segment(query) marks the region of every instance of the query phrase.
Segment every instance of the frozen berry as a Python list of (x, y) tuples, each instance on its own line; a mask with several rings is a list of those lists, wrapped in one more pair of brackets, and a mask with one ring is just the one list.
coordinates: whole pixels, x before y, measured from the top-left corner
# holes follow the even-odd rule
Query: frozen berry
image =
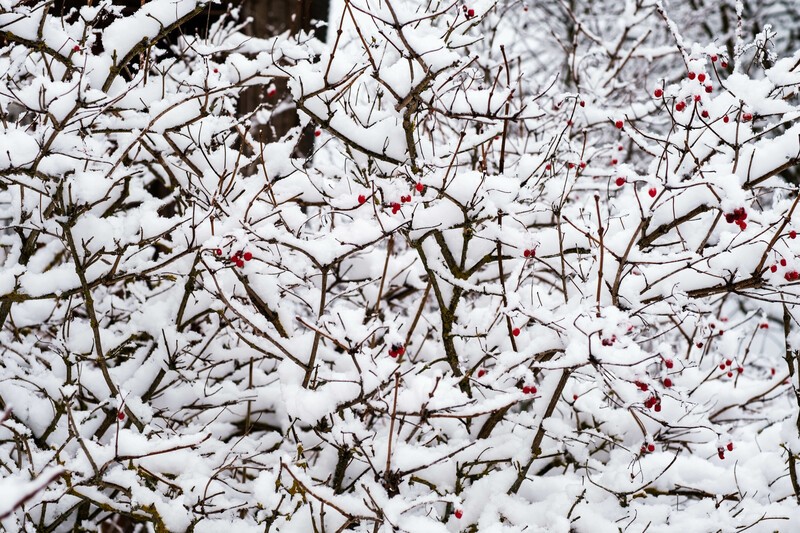
[(676, 111), (681, 112), (685, 109), (686, 105), (685, 104), (683, 101), (678, 101), (680, 102), (676, 103), (675, 108)]
[(776, 264), (775, 266), (774, 264), (770, 267), (770, 271), (774, 273), (775, 272), (776, 272), (778, 268)]
[(270, 98), (275, 96), (277, 92), (275, 88), (269, 88), (267, 92), (267, 96), (270, 97)]
[(579, 105), (582, 107), (585, 107), (585, 101), (581, 100)]
[(710, 58), (712, 62), (716, 62), (718, 60), (718, 56), (715, 54), (714, 54), (710, 56)]
[(125, 416), (125, 414), (122, 410), (118, 411), (117, 416), (118, 420), (124, 420)]
[(720, 62), (722, 68), (726, 68), (728, 67), (728, 63), (727, 62), (723, 60), (722, 62), (721, 60), (721, 64)]
[(420, 182), (418, 182), (415, 186), (416, 191), (422, 193), (424, 189), (424, 185)]
[(695, 73), (690, 71), (688, 74), (688, 78), (691, 80), (694, 80), (696, 76), (696, 74)]
[(359, 204), (363, 204), (366, 203), (367, 200), (365, 195), (362, 194), (358, 196), (358, 202)]
[(729, 122), (729, 118), (726, 114), (724, 117), (723, 115), (723, 121), (724, 123), (728, 123)]
[(79, 45), (75, 45), (72, 50), (74, 52), (79, 52), (81, 48), (80, 47)]
[(663, 96), (663, 91), (661, 88), (657, 88), (654, 92), (654, 96), (657, 98), (659, 98)]
[(708, 93), (712, 93), (713, 91), (713, 86), (711, 85), (706, 85), (705, 88), (705, 92)]
[(321, 130), (318, 129), (317, 131), (316, 129), (314, 133), (315, 137), (319, 137), (321, 134), (322, 133)]
[(794, 239), (797, 237), (797, 233), (795, 230), (791, 230), (789, 233), (789, 237), (790, 239)]
[(475, 10), (470, 8), (467, 12), (467, 16), (471, 18), (471, 17), (475, 16)]
[(724, 460), (725, 458), (724, 449), (719, 447), (718, 454), (719, 459)]
[(665, 378), (663, 382), (665, 387), (670, 388), (672, 387), (673, 383), (671, 379), (669, 378)]
[(729, 442), (726, 446), (727, 450), (729, 451), (733, 451), (734, 447), (734, 444), (731, 442)]
[[(455, 518), (457, 519), (461, 519), (463, 515), (463, 511), (460, 509), (456, 509), (454, 513)], [(470, 11), (472, 11), (471, 9)]]
[(622, 186), (626, 183), (626, 179), (623, 177), (617, 177), (615, 181), (616, 185), (621, 187)]
[(708, 111), (707, 110), (703, 110), (701, 113), (701, 116), (704, 118), (709, 118), (710, 115)]
[(781, 258), (780, 261), (780, 265), (782, 266), (786, 266), (787, 264), (787, 260), (785, 258)]
[(223, 253), (222, 249), (218, 248), (216, 248), (214, 253), (218, 256), (221, 256)]
[(674, 367), (674, 364), (672, 360), (670, 359), (666, 359), (665, 361), (664, 359), (664, 363), (666, 367), (666, 368), (671, 369)]
[(650, 453), (651, 452), (655, 451), (655, 445), (651, 443), (647, 445), (647, 449)]
[(615, 123), (615, 127), (618, 129), (622, 129), (624, 125), (623, 121), (621, 120), (617, 120)]
[(652, 198), (656, 197), (657, 193), (657, 189), (655, 187), (648, 189), (648, 195)]
[(742, 118), (744, 122), (748, 122), (752, 120), (753, 116), (751, 113), (744, 113), (742, 116)]
[(252, 260), (253, 256), (253, 254), (252, 253), (248, 251), (243, 254), (243, 257), (244, 261), (248, 261)]
[(516, 337), (520, 335), (520, 328), (514, 328), (512, 331), (512, 335)]
[(529, 258), (531, 254), (531, 251), (529, 249), (525, 249), (527, 250), (524, 250), (523, 255), (525, 258)]
[(486, 370), (484, 369), (479, 369), (477, 373), (477, 377), (479, 378), (483, 377), (486, 373)]
[(698, 81), (702, 83), (703, 82), (705, 81), (706, 77), (707, 76), (703, 73), (699, 73), (697, 77)]

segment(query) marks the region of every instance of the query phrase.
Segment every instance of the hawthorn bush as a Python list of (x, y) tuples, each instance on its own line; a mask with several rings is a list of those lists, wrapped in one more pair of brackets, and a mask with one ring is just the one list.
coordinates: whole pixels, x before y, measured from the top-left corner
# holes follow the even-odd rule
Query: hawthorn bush
[[(58, 13), (49, 2), (0, 0), (0, 218), (0, 350), (0, 524), (7, 531), (393, 531), (418, 532), (793, 531), (800, 527), (800, 381), (800, 253), (797, 182), (800, 159), (800, 54), (792, 2), (722, 3), (712, 16), (689, 4), (656, 1), (493, 3), (346, 0), (332, 14), (327, 44), (305, 33), (249, 38), (235, 8), (198, 35), (181, 34), (181, 26), (210, 6), (201, 0), (152, 0), (128, 17), (109, 2)], [(256, 132), (285, 109), (296, 109), (301, 123), (272, 143)], [(251, 86), (263, 91), (265, 102), (251, 114), (237, 112), (238, 95)], [(309, 134), (315, 138), (313, 155), (298, 148)]]

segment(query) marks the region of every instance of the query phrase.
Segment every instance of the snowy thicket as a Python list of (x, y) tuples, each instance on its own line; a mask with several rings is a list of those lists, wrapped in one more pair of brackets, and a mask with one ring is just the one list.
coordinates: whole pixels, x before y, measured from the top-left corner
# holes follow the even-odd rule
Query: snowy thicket
[[(800, 158), (800, 56), (793, 2), (717, 3), (698, 9), (690, 2), (474, 2), (350, 0), (335, 5), (326, 44), (306, 34), (248, 38), (234, 10), (196, 37), (177, 30), (209, 6), (202, 0), (152, 0), (128, 17), (106, 1), (62, 14), (46, 3), (0, 0), (0, 326), (0, 524), (7, 531), (97, 530), (105, 522), (169, 532), (358, 531), (451, 532), (794, 531), (800, 528), (800, 374), (800, 251), (797, 183)], [(297, 108), (301, 123), (276, 142), (263, 143), (253, 126), (288, 108)], [(263, 106), (244, 116), (236, 111), (240, 91), (255, 84), (266, 94)], [(307, 157), (297, 145), (314, 134), (314, 153)]]

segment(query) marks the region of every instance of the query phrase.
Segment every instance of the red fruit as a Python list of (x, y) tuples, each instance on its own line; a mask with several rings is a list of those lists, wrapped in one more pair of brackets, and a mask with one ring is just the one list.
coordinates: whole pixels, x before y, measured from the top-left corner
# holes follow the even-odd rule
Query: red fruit
[(395, 358), (399, 355), (397, 353), (394, 349), (390, 349), (388, 353), (389, 356), (393, 358)]
[(712, 62), (716, 62), (718, 60), (718, 56), (716, 54), (712, 54), (710, 58)]
[(580, 104), (578, 104), (582, 107), (585, 107), (585, 101), (580, 101)]
[(734, 447), (734, 446), (732, 442), (729, 442), (726, 447), (728, 451), (733, 451)]
[(725, 458), (724, 450), (723, 448), (719, 448), (718, 453), (718, 457), (722, 460), (726, 459)]
[(648, 189), (648, 195), (652, 198), (654, 198), (657, 194), (657, 190), (655, 187)]
[(661, 88), (657, 88), (654, 92), (654, 96), (657, 98), (659, 98), (663, 96), (663, 91)]
[(733, 377), (733, 373), (730, 371), (728, 372), (727, 373), (727, 377), (731, 378)]
[(578, 399), (578, 395), (577, 394), (573, 394), (573, 401), (576, 401)]
[(245, 261), (249, 261), (252, 259), (253, 255), (252, 253), (248, 251), (243, 254), (243, 258)]
[(697, 348), (703, 348), (704, 344), (703, 342), (700, 342), (696, 343)]
[(551, 165), (549, 164), (548, 163), (545, 167), (545, 170), (548, 171), (551, 169)]
[(618, 146), (618, 151), (623, 151), (624, 149), (625, 148), (621, 145)]
[(780, 265), (782, 266), (786, 266), (787, 264), (787, 260), (785, 258), (781, 258), (783, 259), (780, 259)]
[(217, 73), (219, 72), (217, 68), (214, 68), (213, 71), (213, 73)]
[(769, 328), (769, 324), (767, 323), (763, 323), (759, 325), (760, 329), (767, 329)]
[(672, 387), (673, 383), (671, 379), (669, 378), (665, 378), (663, 382), (665, 387), (670, 388)]
[(726, 123), (730, 122), (729, 121), (729, 118), (726, 114), (723, 118), (723, 122)]
[(772, 265), (770, 268), (771, 272), (776, 272), (778, 267), (776, 266), (778, 265)]
[(222, 249), (218, 248), (213, 252), (218, 256), (221, 256), (223, 252)]
[(747, 223), (741, 220), (737, 222), (737, 224), (740, 228), (741, 231), (743, 231), (746, 229), (747, 225)]
[(520, 328), (514, 328), (512, 331), (512, 335), (515, 336), (515, 337), (520, 335)]
[(392, 204), (392, 214), (396, 214), (401, 208), (401, 205), (398, 203), (396, 202)]
[(484, 369), (479, 369), (477, 373), (477, 377), (479, 378), (483, 377), (486, 373), (486, 370)]
[(568, 119), (567, 122), (567, 126), (571, 126), (573, 125), (573, 121), (570, 119)]
[(706, 85), (705, 88), (705, 92), (708, 93), (712, 93), (713, 91), (713, 86), (711, 85)]
[(618, 129), (622, 129), (624, 125), (623, 121), (621, 120), (617, 120), (615, 123), (615, 127)]
[(467, 16), (471, 18), (472, 17), (476, 14), (475, 13), (474, 9), (469, 9), (467, 12)]
[(707, 110), (703, 110), (701, 114), (702, 117), (705, 118), (709, 118), (709, 112)]
[(727, 358), (725, 362), (726, 366), (731, 366), (732, 364), (732, 360)]
[(626, 179), (623, 177), (617, 177), (615, 181), (616, 185), (621, 187), (622, 186), (626, 183)]
[(719, 365), (720, 370), (725, 370), (726, 366), (724, 362)]
[(238, 259), (238, 257), (235, 261), (236, 266), (240, 268), (241, 268), (244, 266), (244, 262), (242, 259)]
[(726, 68), (728, 67), (728, 63), (727, 62), (723, 60), (722, 62), (721, 60), (721, 66), (722, 68)]
[(679, 101), (681, 102), (676, 103), (675, 108), (676, 111), (681, 112), (685, 109), (686, 106), (684, 102), (683, 101)]
[(657, 412), (660, 412), (661, 410), (661, 403), (659, 402), (654, 406), (654, 410)]
[(647, 445), (647, 448), (648, 452), (652, 452), (655, 451), (655, 445), (651, 443)]
[(744, 113), (742, 116), (742, 118), (744, 122), (748, 122), (752, 120), (753, 116), (751, 113)]
[(699, 102), (701, 99), (701, 95), (695, 95), (694, 98), (693, 98), (695, 102)]
[(529, 386), (525, 386), (522, 388), (522, 392), (525, 394), (529, 394), (530, 392), (530, 388)]
[(691, 80), (695, 79), (696, 75), (695, 73), (690, 71), (687, 77)]
[[(455, 518), (457, 519), (461, 519), (463, 515), (463, 511), (460, 509), (456, 509), (454, 513)], [(470, 11), (472, 11), (471, 9)]]
[(415, 186), (416, 191), (422, 193), (424, 190), (424, 185), (420, 182), (418, 182)]
[(273, 97), (275, 96), (277, 92), (275, 88), (270, 88), (267, 92), (267, 96), (269, 97)]
[(568, 163), (568, 168), (571, 169), (575, 167), (574, 163), (570, 163), (572, 162)]
[(118, 411), (117, 416), (118, 420), (124, 420), (125, 416), (125, 414), (122, 410)]
[(737, 370), (738, 373), (741, 374), (744, 372), (744, 368), (742, 367), (738, 367)]
[(791, 230), (789, 233), (789, 237), (790, 239), (794, 239), (797, 237), (797, 233), (795, 230)]
[(358, 202), (359, 204), (363, 204), (367, 202), (366, 196), (362, 194), (358, 196)]
[(698, 81), (702, 83), (703, 82), (705, 81), (706, 77), (707, 76), (703, 73), (699, 73), (697, 77)]
[(319, 137), (321, 134), (322, 133), (319, 129), (314, 132), (315, 137)]
[(400, 356), (404, 355), (405, 351), (405, 349), (403, 346), (399, 346), (395, 348), (396, 353)]
[(525, 258), (529, 258), (530, 256), (530, 250), (526, 249), (527, 250), (524, 250), (523, 254)]
[(665, 361), (664, 359), (664, 363), (666, 367), (666, 368), (671, 369), (674, 367), (674, 364), (672, 360), (670, 359), (666, 359)]
[(770, 371), (770, 375), (774, 376), (776, 372), (775, 368), (771, 368)]
[(582, 160), (579, 164), (580, 168), (583, 169), (586, 167), (586, 163), (583, 161)]
[(81, 48), (80, 47), (79, 45), (75, 45), (72, 50), (74, 51), (72, 52), (79, 52)]
[(612, 159), (610, 162), (611, 165), (615, 165), (618, 164), (618, 160), (616, 159)]

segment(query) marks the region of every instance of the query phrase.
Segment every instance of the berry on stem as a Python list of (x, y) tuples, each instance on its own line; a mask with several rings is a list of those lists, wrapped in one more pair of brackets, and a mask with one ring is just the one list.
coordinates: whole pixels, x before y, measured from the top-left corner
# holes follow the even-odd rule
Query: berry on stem
[[(454, 511), (454, 515), (456, 519), (461, 519), (463, 516), (463, 512), (461, 509), (457, 509)], [(472, 11), (471, 9), (470, 11)]]
[(512, 335), (516, 337), (520, 335), (521, 331), (520, 332), (520, 328), (513, 328), (512, 333)]
[(648, 195), (652, 198), (656, 197), (657, 193), (657, 189), (655, 187), (648, 189)]
[(363, 204), (366, 203), (367, 200), (365, 195), (362, 194), (358, 196), (358, 202), (359, 204)]
[(654, 92), (654, 96), (657, 98), (659, 98), (663, 96), (663, 90), (660, 88), (656, 88)]
[(617, 177), (615, 181), (616, 185), (620, 187), (624, 185), (626, 183), (626, 179), (623, 177)]
[(623, 121), (621, 120), (617, 120), (615, 123), (615, 127), (618, 129), (623, 129), (624, 125)]
[(253, 254), (250, 252), (248, 251), (244, 253), (243, 256), (244, 261), (249, 261), (253, 258)]

